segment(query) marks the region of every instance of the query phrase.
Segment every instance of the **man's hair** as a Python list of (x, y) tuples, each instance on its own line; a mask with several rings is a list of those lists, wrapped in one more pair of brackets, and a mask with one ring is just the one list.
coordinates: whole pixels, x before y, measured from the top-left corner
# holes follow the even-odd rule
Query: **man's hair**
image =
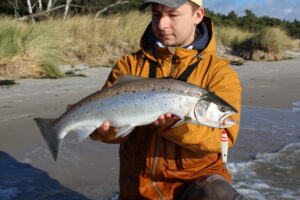
[(188, 2), (192, 7), (193, 12), (195, 12), (200, 6), (197, 4), (191, 1), (188, 1)]

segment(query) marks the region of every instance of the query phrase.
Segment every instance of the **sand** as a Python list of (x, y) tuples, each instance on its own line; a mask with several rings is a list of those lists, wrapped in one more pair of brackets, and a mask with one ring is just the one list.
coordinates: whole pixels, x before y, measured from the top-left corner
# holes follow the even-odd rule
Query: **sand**
[[(110, 196), (113, 192), (118, 190), (118, 145), (109, 145), (99, 142), (95, 142), (88, 139), (80, 144), (71, 136), (65, 140), (57, 162), (54, 162), (50, 153), (33, 120), (34, 117), (40, 117), (55, 118), (64, 112), (67, 105), (74, 103), (91, 93), (101, 88), (110, 70), (109, 68), (95, 68), (79, 67), (77, 73), (85, 74), (88, 77), (76, 77), (52, 80), (48, 79), (36, 80), (33, 79), (17, 80), (17, 85), (0, 87), (0, 166), (15, 166), (16, 170), (21, 169), (21, 165), (26, 164), (26, 167), (34, 172), (41, 171), (47, 174), (43, 179), (43, 182), (58, 180), (59, 189), (64, 190), (67, 188), (71, 189), (74, 195), (82, 194), (91, 199), (95, 199)], [(300, 58), (277, 62), (254, 62), (250, 61), (241, 66), (232, 66), (239, 74), (243, 90), (243, 105), (273, 108), (292, 109), (293, 107), (292, 103), (300, 100)], [(0, 170), (8, 170), (8, 168), (0, 168)], [(29, 183), (21, 182), (24, 186)], [(27, 175), (20, 173), (20, 177)], [(37, 187), (38, 183), (32, 186)], [(39, 196), (40, 192), (35, 195)]]
[(235, 70), (239, 73), (239, 75), (243, 89), (242, 97), (243, 101), (243, 105), (248, 105), (268, 107), (279, 108), (291, 108), (293, 102), (300, 101), (300, 58), (295, 58), (297, 59), (275, 62), (259, 62), (247, 61), (244, 65), (240, 66), (233, 66)]

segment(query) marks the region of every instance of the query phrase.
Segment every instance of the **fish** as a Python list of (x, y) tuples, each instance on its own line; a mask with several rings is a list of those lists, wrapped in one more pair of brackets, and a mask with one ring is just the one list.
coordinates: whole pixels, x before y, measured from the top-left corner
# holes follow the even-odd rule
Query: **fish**
[(44, 139), (45, 139), (55, 161), (57, 160), (58, 152), (62, 145), (62, 141), (67, 134), (74, 132), (78, 134), (80, 142), (86, 138), (105, 121), (109, 121), (112, 127), (120, 127), (116, 137), (125, 137), (137, 126), (141, 126), (150, 124), (157, 120), (159, 116), (168, 113), (178, 116), (180, 120), (171, 128), (187, 123), (201, 125), (216, 128), (227, 128), (239, 122), (228, 117), (234, 114), (238, 114), (237, 110), (224, 100), (212, 92), (206, 89), (191, 83), (169, 78), (144, 78), (131, 75), (121, 75), (117, 81), (110, 87), (106, 87), (86, 97), (74, 104), (68, 109), (58, 119), (34, 118)]

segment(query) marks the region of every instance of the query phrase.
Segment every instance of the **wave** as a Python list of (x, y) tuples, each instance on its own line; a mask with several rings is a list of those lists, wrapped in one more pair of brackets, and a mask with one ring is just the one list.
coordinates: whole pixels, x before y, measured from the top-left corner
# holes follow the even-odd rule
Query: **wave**
[(233, 186), (248, 199), (255, 200), (263, 200), (270, 199), (274, 200), (293, 199), (300, 199), (300, 143), (293, 143), (287, 145), (277, 152), (273, 153), (259, 153), (254, 160), (245, 162), (229, 163), (228, 166), (228, 170), (232, 173), (233, 179)]

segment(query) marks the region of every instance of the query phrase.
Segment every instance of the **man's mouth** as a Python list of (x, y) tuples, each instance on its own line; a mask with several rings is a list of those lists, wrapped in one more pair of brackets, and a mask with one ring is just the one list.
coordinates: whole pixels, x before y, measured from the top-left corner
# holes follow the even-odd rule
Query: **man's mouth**
[(171, 37), (173, 35), (171, 34), (160, 34), (161, 38), (167, 39)]

